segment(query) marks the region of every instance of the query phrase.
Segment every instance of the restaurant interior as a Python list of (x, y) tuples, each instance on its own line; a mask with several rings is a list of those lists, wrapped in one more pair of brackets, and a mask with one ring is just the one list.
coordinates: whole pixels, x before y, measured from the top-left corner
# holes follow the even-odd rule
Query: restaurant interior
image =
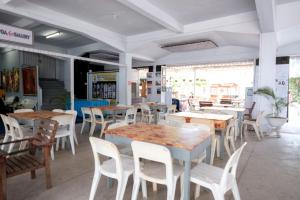
[(0, 200), (100, 200), (147, 199), (188, 200), (193, 199), (214, 200), (300, 200), (300, 192), (300, 25), (300, 0), (138, 0), (63, 0), (0, 0)]

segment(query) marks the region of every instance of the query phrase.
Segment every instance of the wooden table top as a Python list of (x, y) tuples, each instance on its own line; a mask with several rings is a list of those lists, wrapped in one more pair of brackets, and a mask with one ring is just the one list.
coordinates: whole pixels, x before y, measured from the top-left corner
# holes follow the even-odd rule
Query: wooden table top
[(201, 107), (200, 110), (202, 109), (205, 110), (212, 110), (225, 111), (229, 111), (240, 112), (244, 112), (245, 110), (245, 108), (241, 108), (229, 107)]
[(197, 146), (210, 137), (210, 132), (200, 128), (181, 128), (164, 125), (139, 123), (130, 125), (108, 130), (105, 131), (105, 134), (108, 134), (116, 136), (125, 137), (129, 138), (133, 140), (148, 142), (166, 146), (173, 147), (182, 148), (189, 151), (193, 150)]
[(95, 107), (101, 109), (103, 111), (114, 111), (123, 110), (127, 110), (131, 108), (130, 106), (102, 106), (98, 107)]
[(201, 113), (185, 112), (177, 112), (179, 113), (171, 114), (169, 115), (178, 116), (186, 118), (196, 118), (205, 119), (221, 121), (227, 121), (233, 118), (233, 115), (218, 114), (206, 113)]
[(34, 111), (36, 112), (31, 112), (15, 113), (9, 113), (8, 115), (17, 119), (31, 120), (42, 119), (50, 119), (55, 116), (64, 115), (66, 115), (66, 113), (57, 112), (47, 111)]

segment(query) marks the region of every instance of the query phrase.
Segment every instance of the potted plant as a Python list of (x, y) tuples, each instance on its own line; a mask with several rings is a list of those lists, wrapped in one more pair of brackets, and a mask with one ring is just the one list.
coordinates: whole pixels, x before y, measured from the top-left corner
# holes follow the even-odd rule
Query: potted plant
[(262, 87), (264, 88), (260, 88), (256, 91), (253, 93), (255, 94), (263, 96), (266, 98), (271, 102), (272, 106), (272, 113), (266, 116), (267, 121), (272, 128), (272, 132), (276, 132), (277, 136), (280, 137), (279, 132), (280, 128), (285, 124), (287, 120), (285, 117), (281, 117), (280, 114), (284, 107), (285, 108), (287, 106), (287, 102), (284, 98), (278, 97), (276, 95), (273, 89), (269, 87)]

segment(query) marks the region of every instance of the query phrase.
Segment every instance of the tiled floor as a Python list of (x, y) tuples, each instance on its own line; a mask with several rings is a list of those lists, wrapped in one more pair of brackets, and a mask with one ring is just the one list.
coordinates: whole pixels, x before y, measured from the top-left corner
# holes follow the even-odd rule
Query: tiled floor
[[(248, 143), (242, 156), (239, 164), (238, 173), (238, 184), (241, 195), (241, 199), (246, 200), (300, 200), (300, 132), (291, 134), (285, 133), (279, 138), (266, 137), (259, 143), (255, 137), (250, 135), (248, 138)], [(31, 180), (29, 174), (15, 177), (8, 180), (8, 200), (29, 200), (33, 199), (40, 200), (84, 200), (88, 199), (93, 174), (94, 166), (91, 149), (88, 140), (88, 135), (79, 136), (79, 145), (76, 149), (76, 156), (72, 155), (69, 149), (56, 152), (56, 158), (52, 163), (52, 168), (53, 188), (49, 190), (45, 190), (45, 182), (43, 170), (37, 171), (37, 176), (35, 180)], [(112, 188), (108, 188), (106, 184), (106, 178), (102, 178), (97, 191), (96, 199), (107, 200), (111, 200), (115, 199), (116, 187), (116, 183)], [(148, 199), (159, 200), (166, 199), (166, 191), (164, 186), (159, 186), (157, 193), (152, 192), (151, 185), (148, 183)], [(132, 178), (130, 178), (124, 199), (131, 199), (132, 182)], [(211, 193), (202, 190), (200, 199), (204, 200), (213, 199)], [(216, 165), (223, 167), (227, 161), (216, 160)], [(226, 199), (233, 199), (230, 192), (226, 195)], [(178, 190), (176, 199), (179, 199), (180, 192)], [(195, 187), (192, 186), (192, 192)], [(141, 193), (138, 198), (141, 199)]]

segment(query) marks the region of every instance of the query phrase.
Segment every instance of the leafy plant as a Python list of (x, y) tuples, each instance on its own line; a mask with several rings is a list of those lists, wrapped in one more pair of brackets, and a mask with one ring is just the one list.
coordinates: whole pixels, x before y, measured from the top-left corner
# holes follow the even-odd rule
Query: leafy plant
[(273, 89), (269, 87), (262, 87), (264, 88), (260, 88), (256, 91), (253, 93), (255, 94), (263, 96), (269, 100), (270, 100), (273, 108), (273, 116), (278, 117), (284, 107), (285, 108), (287, 106), (287, 102), (284, 98), (278, 97), (276, 95)]

